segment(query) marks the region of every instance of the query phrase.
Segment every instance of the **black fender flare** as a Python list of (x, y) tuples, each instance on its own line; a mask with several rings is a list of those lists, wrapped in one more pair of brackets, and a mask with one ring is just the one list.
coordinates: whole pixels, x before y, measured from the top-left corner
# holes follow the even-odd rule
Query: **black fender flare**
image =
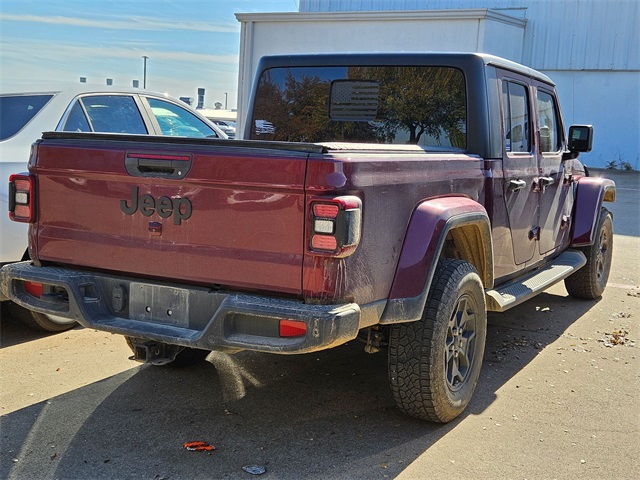
[(480, 258), (465, 258), (477, 268), (483, 281), (485, 288), (493, 288), (493, 248), (490, 221), (485, 208), (477, 202), (467, 197), (453, 196), (426, 200), (416, 206), (409, 222), (387, 303), (379, 323), (386, 324), (420, 320), (422, 314), (436, 267), (448, 234), (454, 230), (461, 229), (472, 236), (475, 244), (475, 250), (481, 250)]
[(616, 196), (616, 186), (614, 181), (606, 178), (596, 177), (582, 177), (577, 181), (573, 214), (573, 225), (571, 239), (571, 246), (576, 247), (592, 245), (594, 241), (596, 227), (600, 211), (603, 201), (608, 202), (615, 202)]

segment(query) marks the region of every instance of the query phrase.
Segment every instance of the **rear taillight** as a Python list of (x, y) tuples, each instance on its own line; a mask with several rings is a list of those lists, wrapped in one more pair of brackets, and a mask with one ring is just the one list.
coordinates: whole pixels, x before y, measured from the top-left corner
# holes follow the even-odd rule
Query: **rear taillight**
[(12, 221), (30, 223), (35, 220), (35, 215), (34, 178), (26, 174), (14, 174), (9, 177), (9, 216)]
[(311, 200), (310, 209), (310, 229), (309, 248), (312, 252), (327, 254), (338, 257), (348, 256), (354, 251), (360, 240), (362, 217), (362, 203), (359, 197), (353, 196), (341, 196), (332, 198)]

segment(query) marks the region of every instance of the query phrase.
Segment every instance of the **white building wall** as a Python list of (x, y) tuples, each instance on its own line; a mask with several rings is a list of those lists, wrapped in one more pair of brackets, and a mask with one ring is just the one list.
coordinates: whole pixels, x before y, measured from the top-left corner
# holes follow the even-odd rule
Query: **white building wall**
[[(603, 167), (612, 160), (629, 162), (634, 169), (640, 169), (640, 0), (299, 0), (299, 12), (433, 10), (489, 8), (516, 17), (527, 19), (521, 55), (504, 56), (544, 72), (557, 82), (566, 123), (591, 123), (595, 127), (594, 148), (590, 154), (582, 154), (581, 159), (591, 166)], [(479, 51), (493, 54), (491, 41), (510, 41), (508, 36), (501, 38), (495, 36), (479, 47)]]
[(562, 112), (567, 124), (591, 123), (595, 127), (594, 149), (588, 154), (580, 154), (581, 161), (592, 167), (603, 167), (610, 161), (615, 160), (619, 165), (623, 162), (627, 162), (636, 170), (640, 170), (640, 132), (638, 120), (640, 113), (640, 81), (638, 72), (572, 71), (555, 71), (549, 73), (554, 79), (562, 104)]
[(399, 11), (413, 10), (488, 9), (500, 11), (511, 16), (527, 19), (527, 33), (522, 61), (533, 68), (540, 70), (640, 70), (640, 0), (299, 0), (299, 12), (374, 11), (378, 10)]
[(241, 132), (258, 63), (262, 56), (281, 54), (345, 52), (450, 51), (483, 52), (518, 60), (522, 56), (525, 20), (484, 9), (418, 12), (397, 12), (315, 13), (235, 14), (241, 24), (241, 33), (238, 100), (238, 126)]

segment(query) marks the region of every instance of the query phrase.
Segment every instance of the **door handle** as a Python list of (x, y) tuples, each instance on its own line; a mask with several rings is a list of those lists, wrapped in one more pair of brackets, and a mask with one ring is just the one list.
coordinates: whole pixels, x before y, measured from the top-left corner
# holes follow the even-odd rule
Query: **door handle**
[(555, 181), (553, 177), (547, 177), (549, 176), (545, 177), (540, 177), (539, 180), (541, 187), (546, 187), (552, 185)]
[(184, 178), (190, 169), (192, 162), (192, 154), (185, 154), (146, 152), (142, 153), (134, 152), (127, 152), (125, 159), (125, 168), (130, 175), (140, 177), (179, 179)]
[(540, 177), (535, 179), (534, 182), (534, 192), (540, 192), (544, 193), (545, 192), (547, 187), (553, 184), (555, 181), (553, 177), (545, 176), (544, 177)]
[(526, 182), (523, 180), (519, 180), (513, 179), (509, 181), (508, 188), (509, 191), (517, 191), (522, 189), (526, 187)]

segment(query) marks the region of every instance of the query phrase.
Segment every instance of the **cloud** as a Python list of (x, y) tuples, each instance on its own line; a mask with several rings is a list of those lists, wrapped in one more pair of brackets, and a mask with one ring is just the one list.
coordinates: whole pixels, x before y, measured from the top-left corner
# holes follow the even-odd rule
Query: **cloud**
[(131, 86), (131, 79), (138, 79), (142, 85), (142, 54), (149, 56), (147, 87), (156, 91), (168, 92), (176, 97), (182, 95), (195, 97), (197, 88), (206, 86), (207, 96), (207, 107), (212, 106), (214, 100), (224, 99), (223, 91), (229, 93), (229, 104), (234, 106), (237, 83), (238, 55), (218, 55), (187, 52), (168, 52), (160, 49), (154, 50), (119, 47), (80, 46), (62, 43), (50, 44), (34, 41), (20, 43), (3, 38), (0, 42), (2, 77), (0, 84), (11, 86), (20, 84), (77, 83), (80, 76), (86, 76), (90, 84), (104, 84), (105, 78), (112, 78), (116, 86)]
[(143, 54), (154, 60), (178, 61), (185, 63), (210, 64), (215, 63), (222, 64), (237, 65), (239, 56), (234, 54), (226, 55), (218, 55), (179, 51), (155, 50), (147, 48), (108, 46), (101, 47), (95, 45), (87, 46), (71, 44), (66, 44), (58, 42), (54, 45), (40, 42), (22, 42), (18, 43), (4, 40), (0, 44), (0, 50), (3, 54), (4, 60), (11, 58), (22, 61), (29, 58), (32, 64), (35, 57), (61, 63), (71, 62), (76, 63), (82, 63), (83, 59), (92, 60), (99, 59), (100, 63), (110, 60), (138, 60)]
[(66, 26), (84, 27), (123, 30), (165, 31), (170, 30), (195, 31), (225, 33), (236, 33), (240, 31), (240, 24), (218, 25), (211, 22), (173, 20), (169, 21), (159, 18), (135, 16), (130, 16), (123, 19), (116, 19), (104, 18), (94, 19), (60, 16), (43, 16), (24, 14), (18, 14), (0, 13), (0, 21), (6, 21), (36, 23)]

